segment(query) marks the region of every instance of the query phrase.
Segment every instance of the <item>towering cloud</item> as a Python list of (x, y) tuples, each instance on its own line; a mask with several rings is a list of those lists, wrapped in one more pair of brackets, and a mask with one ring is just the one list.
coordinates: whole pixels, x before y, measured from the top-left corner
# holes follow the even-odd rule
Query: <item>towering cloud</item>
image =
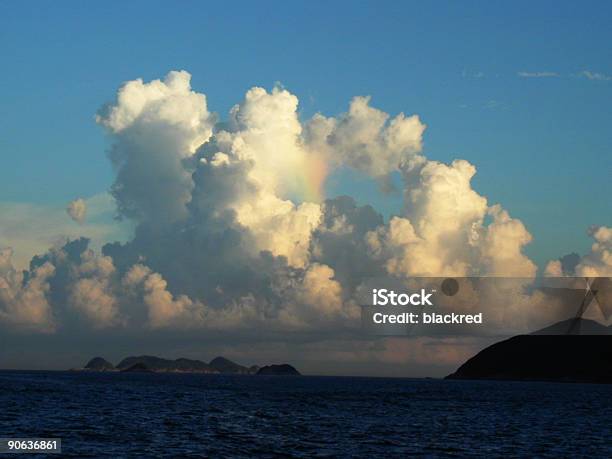
[[(234, 215), (235, 222), (249, 230), (255, 254), (262, 250), (266, 250), (277, 256), (284, 256), (292, 266), (303, 267), (307, 263), (310, 234), (319, 223), (321, 212), (317, 202), (304, 202), (296, 206), (288, 197), (319, 200), (322, 176), (315, 176), (310, 173), (322, 160), (317, 154), (307, 151), (301, 140), (302, 128), (297, 116), (297, 98), (287, 91), (276, 88), (270, 93), (261, 88), (253, 88), (247, 92), (244, 101), (231, 109), (229, 126), (216, 132), (210, 142), (199, 153), (194, 176), (196, 183), (192, 200), (193, 209), (201, 216), (210, 210), (214, 212), (229, 211)], [(211, 180), (217, 186), (213, 189), (209, 188)]]
[(116, 103), (103, 108), (96, 118), (98, 123), (105, 127), (115, 140), (109, 156), (118, 174), (112, 188), (120, 215), (140, 221), (147, 221), (149, 225), (162, 226), (186, 217), (187, 213), (185, 206), (189, 199), (192, 186), (190, 172), (185, 169), (183, 161), (193, 155), (197, 149), (210, 138), (215, 119), (208, 111), (205, 96), (191, 90), (189, 72), (169, 72), (164, 81), (156, 80), (146, 84), (140, 79), (128, 82), (118, 91)]

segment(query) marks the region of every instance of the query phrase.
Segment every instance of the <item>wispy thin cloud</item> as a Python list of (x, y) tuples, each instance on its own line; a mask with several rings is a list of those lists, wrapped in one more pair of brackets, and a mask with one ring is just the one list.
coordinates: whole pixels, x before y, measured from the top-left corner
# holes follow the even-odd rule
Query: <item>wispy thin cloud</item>
[(504, 104), (497, 100), (491, 99), (487, 101), (486, 101), (484, 105), (484, 108), (489, 109), (501, 109), (505, 108)]
[(481, 71), (473, 72), (466, 70), (468, 69), (463, 69), (461, 75), (463, 78), (474, 79), (481, 79), (486, 77), (485, 73)]
[(517, 73), (518, 76), (524, 78), (544, 78), (559, 77), (559, 74), (555, 72), (544, 71), (532, 72), (528, 72), (522, 71)]
[(555, 72), (545, 71), (537, 71), (531, 72), (523, 71), (517, 72), (517, 76), (521, 78), (582, 78), (587, 79), (593, 81), (612, 81), (612, 75), (607, 74), (593, 71), (589, 70), (584, 70), (577, 73), (566, 74), (566, 75)]
[(580, 77), (586, 78), (589, 80), (604, 81), (608, 81), (612, 80), (612, 76), (597, 72), (593, 72), (588, 70), (584, 70), (577, 75)]

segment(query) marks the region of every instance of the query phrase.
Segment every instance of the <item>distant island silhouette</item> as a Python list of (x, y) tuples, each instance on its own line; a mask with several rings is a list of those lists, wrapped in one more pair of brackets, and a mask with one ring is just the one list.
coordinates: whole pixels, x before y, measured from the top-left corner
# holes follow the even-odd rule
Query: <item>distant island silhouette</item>
[(273, 365), (265, 366), (258, 370), (257, 375), (288, 375), (290, 376), (295, 375), (301, 375), (295, 368), (290, 365), (286, 364), (282, 364), (280, 365)]
[(539, 330), (529, 335), (519, 335), (492, 345), (481, 351), (458, 368), (456, 372), (446, 377), (447, 379), (527, 380), (544, 381), (604, 383), (612, 383), (612, 326), (607, 327), (591, 320), (581, 319), (570, 319)]
[(209, 363), (193, 359), (179, 358), (174, 360), (153, 356), (144, 355), (126, 357), (115, 366), (102, 357), (94, 357), (82, 368), (73, 370), (78, 371), (107, 372), (134, 372), (179, 373), (223, 374), (242, 375), (302, 375), (299, 371), (289, 364), (269, 365), (261, 368), (256, 365), (247, 367), (234, 362), (224, 357), (217, 357)]

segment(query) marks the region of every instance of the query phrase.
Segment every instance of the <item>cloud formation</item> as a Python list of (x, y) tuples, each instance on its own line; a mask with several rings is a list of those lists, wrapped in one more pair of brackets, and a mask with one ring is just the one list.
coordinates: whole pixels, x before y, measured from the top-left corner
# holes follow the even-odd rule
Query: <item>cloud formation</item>
[[(116, 101), (102, 108), (96, 120), (112, 138), (110, 157), (118, 173), (112, 188), (120, 217), (136, 222), (135, 238), (125, 244), (109, 244), (99, 257), (83, 246), (70, 263), (59, 247), (49, 261), (67, 271), (66, 302), (84, 320), (98, 327), (119, 326), (130, 322), (129, 304), (140, 303), (148, 327), (204, 326), (237, 323), (227, 317), (228, 313), (300, 327), (326, 319), (357, 317), (354, 294), (365, 273), (408, 277), (418, 275), (534, 275), (535, 267), (521, 252), (530, 237), (523, 225), (498, 206), (492, 206), (470, 186), (476, 167), (461, 159), (448, 165), (426, 159), (422, 154), (424, 126), (417, 115), (390, 115), (370, 105), (370, 97), (354, 97), (346, 113), (331, 118), (318, 114), (303, 123), (298, 117), (298, 97), (277, 86), (270, 92), (255, 86), (230, 110), (228, 122), (217, 123), (217, 116), (208, 111), (205, 96), (192, 90), (188, 72), (170, 72), (163, 81), (130, 81), (119, 88)], [(400, 170), (405, 183), (405, 211), (387, 223), (371, 208), (358, 208), (350, 198), (323, 200), (322, 187), (328, 171), (343, 167), (354, 168), (378, 179)], [(74, 209), (83, 210), (82, 202), (75, 202)], [(485, 225), (487, 215), (493, 222)]]

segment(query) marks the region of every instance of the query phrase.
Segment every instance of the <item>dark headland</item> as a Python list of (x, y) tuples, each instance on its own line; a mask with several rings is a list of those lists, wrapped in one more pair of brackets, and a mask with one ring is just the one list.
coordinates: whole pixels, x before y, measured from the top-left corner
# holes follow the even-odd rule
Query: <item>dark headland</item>
[(274, 365), (265, 366), (261, 368), (256, 365), (246, 367), (223, 357), (217, 357), (209, 363), (193, 359), (179, 358), (174, 360), (144, 355), (142, 356), (131, 356), (123, 359), (116, 366), (101, 357), (96, 357), (90, 360), (80, 371), (105, 372), (147, 372), (170, 373), (198, 373), (207, 374), (268, 375), (301, 375), (294, 367), (288, 364)]
[(287, 364), (282, 364), (280, 365), (273, 365), (265, 366), (258, 370), (257, 375), (279, 375), (296, 376), (301, 374), (292, 366)]
[(612, 327), (606, 327), (590, 320), (581, 319), (561, 322), (529, 335), (519, 335), (489, 346), (461, 365), (457, 371), (446, 378), (448, 379), (526, 380), (541, 381), (612, 383)]

